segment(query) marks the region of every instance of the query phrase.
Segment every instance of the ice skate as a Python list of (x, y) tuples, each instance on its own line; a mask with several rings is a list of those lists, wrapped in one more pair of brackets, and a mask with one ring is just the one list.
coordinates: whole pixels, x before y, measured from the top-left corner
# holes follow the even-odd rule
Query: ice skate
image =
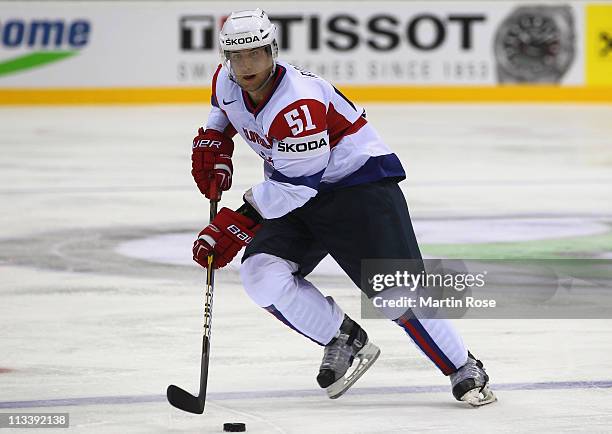
[[(358, 324), (345, 315), (344, 320), (337, 335), (330, 343), (325, 346), (323, 358), (317, 378), (318, 384), (327, 391), (329, 398), (336, 399), (345, 393), (372, 365), (380, 354), (380, 349), (369, 341), (367, 334)], [(352, 371), (346, 375), (355, 358), (359, 361)]]
[(460, 368), (454, 373), (450, 375), (453, 396), (458, 400), (466, 402), (472, 406), (476, 407), (488, 404), (497, 400), (497, 398), (488, 386), (489, 378), (485, 370), (481, 361), (476, 359), (472, 354), (468, 352), (468, 359), (465, 365)]

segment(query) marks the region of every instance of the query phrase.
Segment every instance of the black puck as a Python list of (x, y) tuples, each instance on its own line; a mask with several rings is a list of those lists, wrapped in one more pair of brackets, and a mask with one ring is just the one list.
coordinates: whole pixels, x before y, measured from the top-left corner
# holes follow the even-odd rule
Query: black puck
[(243, 423), (224, 423), (223, 428), (224, 432), (245, 432), (246, 430), (246, 425)]

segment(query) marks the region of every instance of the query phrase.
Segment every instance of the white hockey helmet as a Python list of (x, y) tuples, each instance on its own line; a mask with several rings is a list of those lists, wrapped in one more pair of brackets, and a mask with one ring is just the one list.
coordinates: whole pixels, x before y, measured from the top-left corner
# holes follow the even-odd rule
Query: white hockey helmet
[(219, 44), (222, 63), (227, 69), (231, 77), (235, 79), (229, 58), (229, 53), (233, 51), (237, 51), (269, 46), (269, 52), (272, 56), (274, 72), (278, 55), (277, 30), (276, 26), (270, 21), (266, 13), (259, 8), (256, 9), (232, 12), (225, 22), (219, 34)]

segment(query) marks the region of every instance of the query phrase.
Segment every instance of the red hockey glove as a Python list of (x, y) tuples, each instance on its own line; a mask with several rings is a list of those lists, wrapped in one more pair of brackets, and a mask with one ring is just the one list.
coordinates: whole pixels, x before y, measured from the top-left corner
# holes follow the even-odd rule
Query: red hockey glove
[(192, 156), (192, 175), (201, 193), (205, 195), (208, 199), (216, 200), (220, 200), (220, 193), (227, 190), (231, 187), (232, 181), (233, 167), (231, 159), (234, 148), (233, 140), (215, 130), (209, 129), (205, 130), (201, 127), (198, 131), (198, 135), (193, 139)]
[(208, 262), (207, 258), (209, 254), (214, 253), (214, 260), (213, 264), (214, 268), (221, 268), (228, 264), (238, 253), (243, 247), (250, 243), (259, 227), (252, 219), (228, 208), (223, 207), (211, 223), (199, 233), (198, 239), (193, 243), (193, 259), (204, 268), (207, 268)]

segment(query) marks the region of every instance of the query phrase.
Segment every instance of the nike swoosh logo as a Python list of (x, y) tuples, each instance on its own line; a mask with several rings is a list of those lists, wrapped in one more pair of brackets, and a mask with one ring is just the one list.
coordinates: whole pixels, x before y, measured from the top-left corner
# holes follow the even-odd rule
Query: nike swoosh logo
[(223, 103), (224, 105), (228, 105), (236, 101), (236, 99), (232, 100), (228, 102), (225, 101), (225, 99), (223, 99)]

